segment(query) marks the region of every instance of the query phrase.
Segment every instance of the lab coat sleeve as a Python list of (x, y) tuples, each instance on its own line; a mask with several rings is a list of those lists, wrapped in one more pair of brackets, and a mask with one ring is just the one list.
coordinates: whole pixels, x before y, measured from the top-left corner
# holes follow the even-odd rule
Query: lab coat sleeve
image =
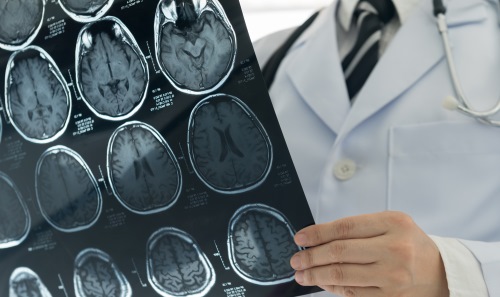
[[(482, 272), (480, 263), (469, 249), (457, 239), (432, 236), (431, 237), (437, 246), (441, 254), (447, 275), (448, 287), (450, 291), (450, 297), (489, 297), (488, 292)], [(500, 296), (494, 294), (490, 296)]]
[(500, 242), (492, 242), (490, 243), (474, 241), (461, 240), (461, 244), (462, 243), (473, 253), (475, 257), (479, 262), (481, 266), (483, 275), (488, 288), (489, 296), (500, 296)]

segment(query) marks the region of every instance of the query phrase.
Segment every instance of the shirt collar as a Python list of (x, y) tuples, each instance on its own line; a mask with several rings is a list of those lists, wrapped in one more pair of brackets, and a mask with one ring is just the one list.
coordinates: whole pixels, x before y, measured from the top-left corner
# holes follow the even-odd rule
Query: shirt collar
[[(349, 31), (352, 23), (352, 18), (353, 18), (356, 7), (359, 0), (340, 0), (338, 9), (337, 14), (339, 22), (342, 27), (345, 31)], [(406, 21), (413, 11), (416, 6), (421, 0), (392, 0), (396, 8), (399, 19), (402, 25)]]

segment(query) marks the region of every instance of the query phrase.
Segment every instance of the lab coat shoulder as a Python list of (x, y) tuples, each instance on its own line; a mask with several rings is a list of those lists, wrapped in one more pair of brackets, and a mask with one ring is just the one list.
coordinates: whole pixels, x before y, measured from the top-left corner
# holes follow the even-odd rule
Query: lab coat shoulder
[(273, 54), (289, 37), (293, 32), (296, 28), (289, 28), (287, 29), (281, 30), (270, 34), (264, 37), (259, 39), (253, 43), (254, 49), (259, 63), (261, 68), (265, 66), (267, 62)]

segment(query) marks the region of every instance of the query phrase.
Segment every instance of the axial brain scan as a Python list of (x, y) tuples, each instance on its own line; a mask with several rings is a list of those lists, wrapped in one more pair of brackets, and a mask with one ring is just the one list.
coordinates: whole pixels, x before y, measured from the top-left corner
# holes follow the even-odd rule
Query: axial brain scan
[(96, 222), (100, 214), (102, 203), (102, 197), (96, 181), (88, 166), (82, 158), (77, 153), (66, 147), (61, 146), (57, 146), (47, 150), (40, 158), (37, 165), (36, 178), (36, 191), (37, 201), (41, 211), (46, 220), (55, 228), (64, 232), (74, 232), (89, 228)]
[(30, 215), (27, 207), (18, 189), (10, 178), (0, 171), (0, 249), (12, 247), (20, 244), (27, 237), (30, 227)]
[(132, 292), (131, 286), (125, 276), (114, 263), (109, 255), (102, 251), (97, 249), (86, 249), (79, 253), (75, 261), (74, 273), (75, 297), (132, 297)]
[(79, 22), (88, 22), (97, 20), (105, 14), (113, 4), (114, 0), (60, 0), (59, 2), (62, 7), (71, 18)]
[(130, 122), (118, 128), (111, 137), (108, 147), (108, 174), (113, 191), (118, 200), (129, 210), (140, 214), (150, 214), (168, 209), (175, 203), (180, 193), (181, 183), (181, 175), (180, 168), (171, 149), (161, 135), (152, 127), (146, 124), (138, 122)]
[(27, 140), (36, 143), (47, 143), (53, 141), (64, 133), (69, 121), (71, 106), (71, 96), (66, 81), (54, 61), (42, 48), (31, 46), (23, 50), (14, 53), (9, 60), (7, 67), (6, 80), (6, 103), (7, 111), (12, 123), (18, 132)]
[(89, 107), (97, 116), (107, 120), (119, 121), (129, 117), (139, 110), (145, 99), (149, 82), (149, 76), (148, 67), (144, 56), (132, 35), (121, 21), (113, 17), (107, 17), (98, 21), (88, 24), (81, 30), (78, 38), (76, 67), (77, 85), (82, 97)]
[(272, 161), (272, 147), (268, 136), (258, 119), (243, 102), (235, 97), (221, 94), (209, 97), (201, 101), (194, 109), (191, 115), (188, 134), (188, 143), (190, 158), (194, 168), (199, 177), (213, 190), (223, 193), (235, 193), (247, 191), (261, 184), (269, 172)]
[(52, 297), (51, 293), (48, 290), (37, 274), (30, 269), (26, 267), (19, 267), (12, 272), (9, 283), (9, 297)]
[(183, 231), (173, 228), (163, 228), (154, 233), (148, 241), (147, 248), (147, 269), (149, 281), (156, 292), (162, 296), (169, 297), (201, 297), (206, 295), (215, 283), (215, 273), (213, 268), (207, 257), (201, 250), (199, 246), (191, 236)]
[(36, 36), (42, 24), (45, 7), (45, 0), (0, 0), (0, 48), (8, 50), (18, 50), (29, 44)]
[(213, 91), (225, 82), (233, 67), (236, 51), (236, 38), (235, 33), (222, 7), (217, 0), (160, 0), (157, 9), (155, 23), (155, 43), (157, 60), (163, 73), (176, 88), (186, 93), (203, 94)]
[(287, 282), (293, 280), (294, 272), (289, 263), (290, 258), (301, 249), (295, 244), (293, 239), (295, 232), (292, 226), (282, 213), (270, 207), (260, 204), (243, 206), (235, 213), (230, 222), (228, 238), (228, 246), (231, 264), (234, 270), (244, 279), (252, 283), (263, 285), (272, 285)]

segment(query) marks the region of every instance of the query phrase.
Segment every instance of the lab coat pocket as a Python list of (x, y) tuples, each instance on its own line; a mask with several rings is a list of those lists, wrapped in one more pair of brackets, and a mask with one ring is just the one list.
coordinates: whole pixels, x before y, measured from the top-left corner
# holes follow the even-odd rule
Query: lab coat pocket
[(449, 28), (482, 21), (486, 19), (487, 14), (486, 12), (488, 5), (487, 0), (454, 0), (447, 3), (448, 7), (447, 11), (447, 23)]
[(480, 124), (474, 121), (467, 122), (444, 122), (393, 127), (390, 132), (388, 202), (388, 208), (405, 212), (411, 215), (418, 224), (427, 232), (438, 235), (480, 240), (498, 238), (498, 228), (500, 221), (500, 129)]

